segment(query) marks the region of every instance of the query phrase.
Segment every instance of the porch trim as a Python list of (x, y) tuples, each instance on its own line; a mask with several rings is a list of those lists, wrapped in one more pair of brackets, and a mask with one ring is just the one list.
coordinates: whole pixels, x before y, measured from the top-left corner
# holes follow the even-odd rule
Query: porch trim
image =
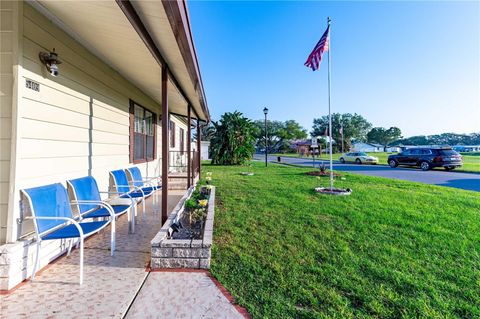
[[(187, 104), (192, 105), (190, 100), (175, 76), (170, 70), (166, 61), (163, 56), (160, 52), (148, 31), (143, 23), (140, 18), (138, 14), (129, 0), (116, 0), (116, 2), (131, 24), (146, 46), (161, 67), (167, 67), (167, 71), (169, 78), (173, 83), (187, 103)], [(208, 121), (210, 117), (208, 110), (204, 101), (203, 86), (202, 84), (202, 93), (203, 101), (201, 98), (201, 104), (204, 112), (206, 115)], [(163, 1), (165, 7), (165, 2), (170, 2), (168, 1)], [(187, 63), (187, 69), (189, 68)], [(198, 82), (193, 82), (196, 84)]]

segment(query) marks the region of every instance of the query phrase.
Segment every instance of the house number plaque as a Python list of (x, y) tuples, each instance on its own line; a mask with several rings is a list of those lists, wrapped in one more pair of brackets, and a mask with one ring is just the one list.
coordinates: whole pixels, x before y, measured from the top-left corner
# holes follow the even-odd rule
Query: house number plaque
[(26, 88), (39, 92), (40, 90), (40, 84), (34, 81), (27, 79), (26, 80)]

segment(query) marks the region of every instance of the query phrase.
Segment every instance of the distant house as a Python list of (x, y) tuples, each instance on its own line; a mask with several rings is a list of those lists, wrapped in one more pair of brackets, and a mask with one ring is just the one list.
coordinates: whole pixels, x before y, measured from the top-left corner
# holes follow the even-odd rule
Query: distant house
[(360, 152), (382, 152), (385, 150), (384, 149), (383, 145), (370, 143), (365, 143), (359, 142), (353, 144), (353, 151)]
[(392, 147), (387, 147), (386, 150), (386, 152), (390, 153), (394, 153), (402, 151), (401, 150), (401, 148), (397, 146), (390, 146)]
[(290, 144), (291, 149), (295, 150), (297, 154), (304, 155), (309, 155), (311, 152), (311, 140), (294, 140), (296, 141), (292, 141), (291, 146)]
[(464, 145), (455, 145), (457, 146), (453, 146), (453, 149), (458, 152), (479, 152), (480, 150), (480, 145), (474, 145), (470, 146)]
[[(296, 153), (301, 155), (303, 156), (307, 155), (307, 156), (312, 154), (312, 140), (310, 139), (304, 139), (302, 140), (295, 140), (291, 141), (290, 148), (296, 151)], [(324, 142), (320, 143), (319, 141), (318, 146), (318, 148), (315, 148), (315, 154), (319, 154), (320, 151), (320, 153), (327, 148), (328, 143), (328, 141), (326, 146)], [(334, 146), (337, 143), (332, 138), (332, 142)]]
[(210, 146), (210, 141), (201, 141), (201, 160), (206, 160), (210, 159), (210, 150), (209, 152)]

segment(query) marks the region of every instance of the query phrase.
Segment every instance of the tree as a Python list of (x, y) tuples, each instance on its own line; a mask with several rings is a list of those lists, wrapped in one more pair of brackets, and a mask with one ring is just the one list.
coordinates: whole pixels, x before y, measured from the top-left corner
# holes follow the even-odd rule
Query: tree
[[(201, 140), (204, 141), (210, 141), (213, 137), (215, 133), (215, 128), (212, 122), (207, 125), (203, 126), (201, 126)], [(193, 139), (195, 139), (196, 141), (197, 135), (197, 130), (193, 130)]]
[(443, 134), (424, 136), (413, 136), (408, 138), (396, 140), (392, 145), (452, 145), (480, 145), (480, 133), (463, 134), (449, 133), (441, 133)]
[(254, 137), (255, 127), (251, 120), (244, 117), (242, 113), (235, 111), (236, 112), (223, 114), (220, 121), (212, 122), (215, 129), (215, 132), (211, 140), (211, 148), (212, 164), (229, 165), (240, 165), (252, 159), (255, 148), (255, 135)]
[[(307, 131), (300, 124), (293, 120), (288, 120), (284, 122), (280, 121), (267, 121), (267, 131), (268, 149), (272, 151), (287, 151), (291, 140), (300, 139), (305, 139), (307, 136)], [(254, 122), (255, 128), (256, 126), (255, 135), (257, 141), (257, 147), (265, 149), (265, 124), (264, 120), (258, 120)]]
[(388, 129), (386, 129), (382, 127), (375, 127), (369, 131), (367, 135), (367, 141), (373, 143), (377, 143), (383, 145), (384, 149), (385, 152), (387, 147), (387, 146), (394, 141), (395, 141), (401, 138), (401, 131), (399, 128), (395, 127), (391, 127)]
[[(347, 113), (343, 114), (337, 113), (332, 113), (332, 136), (334, 143), (337, 142), (337, 145), (341, 145), (341, 138), (340, 127), (343, 127), (343, 137), (346, 145), (351, 145), (352, 140), (361, 141), (365, 141), (367, 133), (368, 133), (372, 126), (365, 118), (358, 114), (353, 114)], [(324, 136), (326, 128), (328, 131), (329, 120), (327, 115), (313, 120), (313, 125), (311, 135), (314, 136)]]

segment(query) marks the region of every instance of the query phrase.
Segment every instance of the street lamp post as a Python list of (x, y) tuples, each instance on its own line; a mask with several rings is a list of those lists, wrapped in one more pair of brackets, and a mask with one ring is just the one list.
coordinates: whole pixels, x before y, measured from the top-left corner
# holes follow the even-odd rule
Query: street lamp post
[(267, 119), (268, 109), (266, 106), (263, 110), (265, 117), (265, 164), (266, 168), (268, 166), (267, 162), (268, 148), (267, 129)]

